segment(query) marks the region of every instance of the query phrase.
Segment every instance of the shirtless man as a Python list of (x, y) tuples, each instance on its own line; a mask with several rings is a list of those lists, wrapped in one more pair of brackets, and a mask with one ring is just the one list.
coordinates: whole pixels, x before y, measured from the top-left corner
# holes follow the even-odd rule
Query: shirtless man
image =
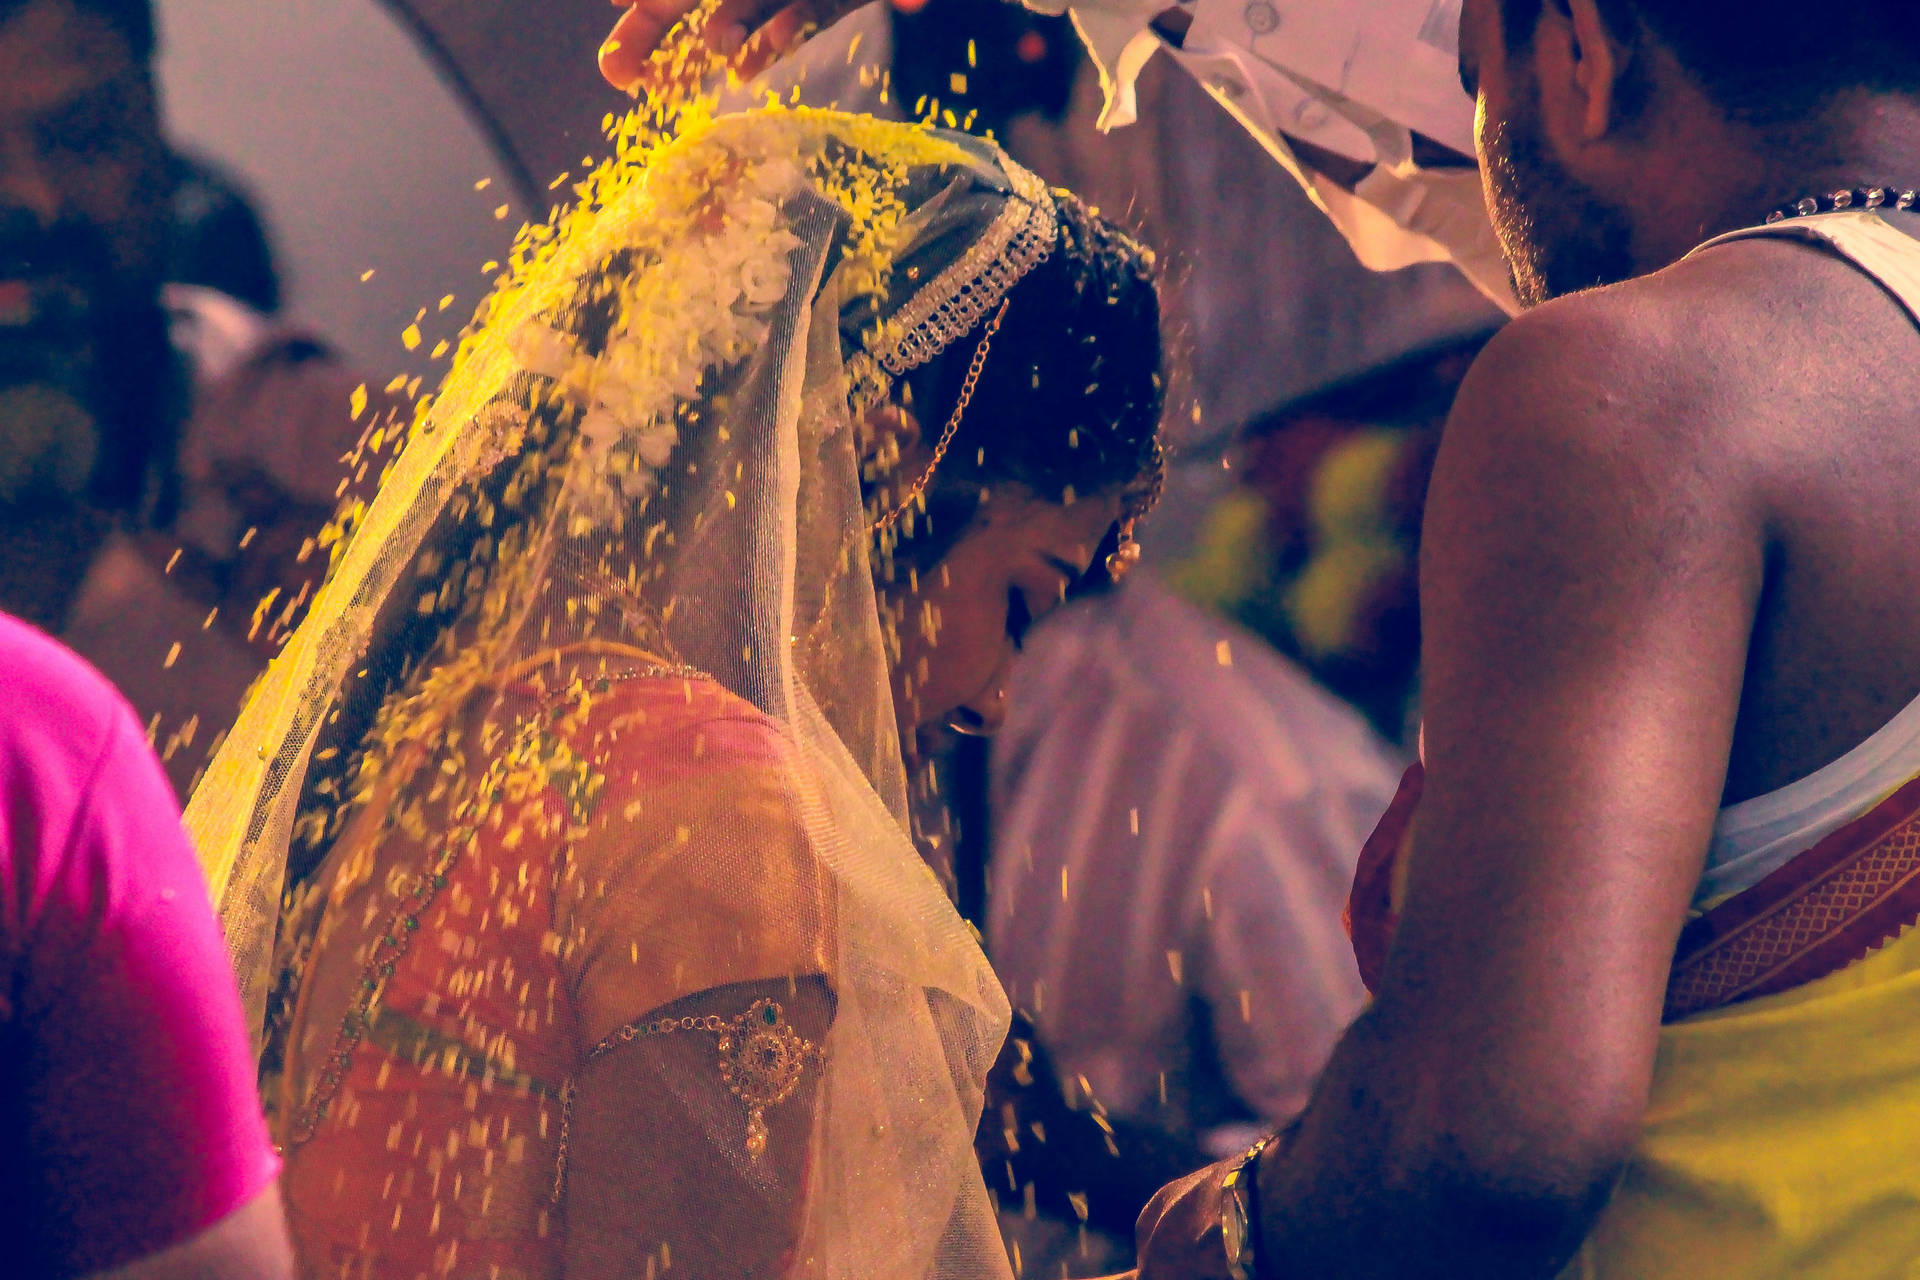
[[(1920, 1103), (1920, 937), (1920, 867), (1920, 501), (1920, 216), (1898, 209), (1920, 180), (1920, 19), (1909, 0), (1833, 0), (1818, 11), (1782, 0), (1467, 0), (1460, 41), (1489, 206), (1526, 311), (1478, 362), (1448, 427), (1429, 501), (1423, 576), (1427, 769), (1403, 790), (1399, 827), (1377, 835), (1354, 902), (1357, 943), (1376, 998), (1340, 1046), (1300, 1124), (1261, 1151), (1170, 1187), (1142, 1218), (1142, 1278), (1168, 1277), (1606, 1277), (1771, 1280), (1903, 1276), (1920, 1250), (1920, 1134), (1901, 1116)], [(1812, 213), (1692, 254), (1705, 240), (1762, 224), (1775, 209)], [(659, 17), (632, 9), (614, 71)]]
[[(1920, 688), (1920, 420), (1920, 217), (1900, 211), (1775, 224), (1775, 234), (1688, 252), (1784, 206), (1889, 203), (1920, 180), (1920, 19), (1907, 4), (1841, 0), (1822, 11), (1662, 0), (1467, 0), (1462, 73), (1480, 102), (1479, 146), (1490, 207), (1527, 311), (1487, 349), (1449, 422), (1429, 501), (1423, 580), (1426, 780), (1374, 1004), (1337, 1051), (1301, 1126), (1262, 1157), (1239, 1202), (1259, 1219), (1249, 1272), (1259, 1275), (1549, 1277), (1578, 1251), (1574, 1274), (1645, 1278), (1903, 1275), (1920, 1240), (1920, 1153), (1892, 1106), (1920, 1096), (1912, 938), (1880, 948), (1920, 907), (1865, 895), (1884, 914), (1866, 929), (1836, 913), (1817, 944), (1748, 936), (1782, 978), (1747, 972), (1715, 991), (1686, 985), (1711, 939), (1685, 924), (1702, 911), (1731, 939), (1749, 919), (1811, 906), (1787, 881), (1836, 875), (1913, 832), (1911, 812), (1880, 804), (1920, 772), (1920, 739), (1904, 712)], [(1226, 1275), (1219, 1169), (1165, 1193), (1143, 1220), (1143, 1277)], [(1905, 1043), (1907, 1049), (1857, 1070), (1871, 1043)]]

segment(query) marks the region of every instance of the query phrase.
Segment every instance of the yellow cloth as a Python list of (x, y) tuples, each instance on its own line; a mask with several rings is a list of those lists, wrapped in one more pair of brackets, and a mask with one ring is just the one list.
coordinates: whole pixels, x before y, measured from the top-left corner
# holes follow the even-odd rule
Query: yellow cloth
[(1910, 929), (1901, 938), (1836, 974), (1794, 990), (1697, 1016), (1664, 1029), (1641, 1145), (1609, 1208), (1563, 1280), (1890, 1280), (1920, 1276), (1920, 930)]

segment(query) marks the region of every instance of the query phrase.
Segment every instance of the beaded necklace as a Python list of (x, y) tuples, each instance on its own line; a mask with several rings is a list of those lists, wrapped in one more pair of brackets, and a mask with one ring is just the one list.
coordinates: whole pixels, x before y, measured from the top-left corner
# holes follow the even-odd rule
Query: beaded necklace
[(1898, 211), (1910, 211), (1920, 204), (1920, 189), (1910, 188), (1901, 189), (1875, 186), (1844, 189), (1821, 195), (1809, 196), (1777, 207), (1765, 218), (1768, 226), (1785, 220), (1853, 209), (1869, 211), (1888, 208)]

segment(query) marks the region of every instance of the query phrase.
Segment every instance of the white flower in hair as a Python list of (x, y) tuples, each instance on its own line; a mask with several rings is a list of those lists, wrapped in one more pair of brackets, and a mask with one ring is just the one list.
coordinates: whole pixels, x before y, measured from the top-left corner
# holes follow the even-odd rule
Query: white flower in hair
[(509, 349), (521, 366), (532, 373), (559, 380), (565, 377), (577, 354), (575, 346), (568, 338), (542, 322), (535, 320), (526, 322), (509, 340)]
[(784, 230), (774, 231), (770, 229), (759, 236), (762, 252), (746, 260), (740, 270), (740, 281), (745, 303), (752, 312), (763, 312), (781, 301), (790, 287), (792, 272), (790, 254), (802, 244), (799, 238)]
[(618, 477), (618, 488), (621, 497), (631, 501), (639, 501), (650, 496), (657, 486), (657, 473), (643, 468), (636, 468), (626, 472)]
[(665, 466), (679, 440), (678, 428), (672, 422), (641, 433), (635, 443), (635, 450), (639, 458), (651, 468), (658, 470)]
[(620, 418), (602, 403), (598, 403), (582, 418), (579, 429), (588, 450), (604, 454), (618, 445), (623, 429)]
[(573, 339), (542, 324), (528, 324), (516, 337), (513, 352), (526, 368), (556, 378), (575, 401), (587, 406), (579, 427), (583, 466), (570, 480), (581, 512), (595, 522), (609, 517), (623, 500), (638, 500), (653, 492), (680, 439), (675, 419), (678, 406), (695, 401), (709, 377), (748, 358), (766, 342), (770, 330), (765, 315), (785, 299), (792, 285), (791, 254), (805, 243), (786, 226), (779, 202), (804, 178), (800, 168), (788, 161), (758, 162), (744, 178), (717, 229), (705, 235), (679, 238), (634, 275), (623, 292), (621, 315), (605, 347), (596, 357), (583, 354)]
[(786, 295), (791, 279), (790, 265), (785, 258), (774, 258), (769, 260), (747, 261), (740, 270), (740, 285), (745, 304), (753, 311), (763, 311), (775, 305)]

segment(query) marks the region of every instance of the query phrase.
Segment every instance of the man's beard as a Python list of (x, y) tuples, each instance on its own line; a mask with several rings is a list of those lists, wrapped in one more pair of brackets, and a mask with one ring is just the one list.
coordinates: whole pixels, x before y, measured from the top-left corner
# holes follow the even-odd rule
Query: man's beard
[(63, 224), (49, 230), (15, 211), (0, 209), (0, 279), (25, 282), (26, 307), (0, 324), (0, 522), (78, 503), (113, 511), (133, 510), (150, 497), (155, 463), (164, 459), (174, 416), (175, 359), (155, 282), (126, 280), (114, 270), (103, 236), (85, 225)]
[(1553, 156), (1538, 131), (1539, 95), (1535, 84), (1510, 119), (1488, 122), (1482, 141), (1491, 216), (1507, 258), (1514, 290), (1521, 304), (1528, 308), (1566, 294), (1620, 282), (1638, 274), (1631, 249), (1631, 226), (1625, 212), (1571, 177)]

